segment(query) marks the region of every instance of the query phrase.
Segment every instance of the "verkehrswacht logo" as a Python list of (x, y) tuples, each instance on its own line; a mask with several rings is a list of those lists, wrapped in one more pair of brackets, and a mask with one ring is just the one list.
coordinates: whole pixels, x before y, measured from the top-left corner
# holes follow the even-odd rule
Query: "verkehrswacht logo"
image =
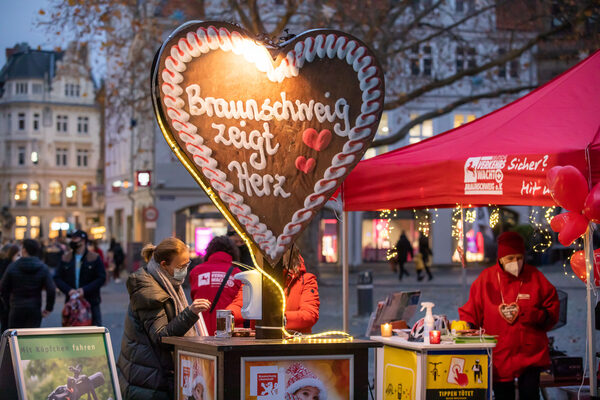
[(466, 161), (464, 167), (465, 194), (472, 195), (503, 195), (503, 181), (504, 175), (502, 171), (506, 164), (507, 156), (503, 155), (501, 156), (470, 157)]

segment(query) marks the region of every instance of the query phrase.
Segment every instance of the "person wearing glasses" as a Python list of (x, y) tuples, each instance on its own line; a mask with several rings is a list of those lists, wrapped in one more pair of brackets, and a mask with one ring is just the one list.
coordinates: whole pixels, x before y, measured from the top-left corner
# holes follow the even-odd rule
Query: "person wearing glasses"
[(190, 261), (188, 247), (178, 238), (167, 238), (156, 246), (149, 244), (144, 247), (141, 253), (147, 265), (130, 275), (126, 284), (130, 299), (128, 310), (126, 317), (120, 355), (117, 364), (121, 391), (124, 399), (171, 399), (174, 392), (174, 367), (172, 347), (162, 343), (162, 338), (170, 336), (205, 336), (207, 333), (200, 313), (209, 309), (211, 302), (206, 299), (198, 298), (189, 305), (181, 286), (186, 277)]

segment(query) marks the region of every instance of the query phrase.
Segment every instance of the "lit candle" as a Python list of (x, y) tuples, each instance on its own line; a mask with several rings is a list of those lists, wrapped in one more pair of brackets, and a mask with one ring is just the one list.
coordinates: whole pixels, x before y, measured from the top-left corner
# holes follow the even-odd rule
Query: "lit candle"
[(438, 330), (433, 330), (429, 332), (430, 338), (430, 344), (440, 344), (441, 340), (441, 332)]
[(392, 335), (392, 325), (388, 323), (386, 323), (381, 325), (381, 336), (386, 337), (391, 337)]

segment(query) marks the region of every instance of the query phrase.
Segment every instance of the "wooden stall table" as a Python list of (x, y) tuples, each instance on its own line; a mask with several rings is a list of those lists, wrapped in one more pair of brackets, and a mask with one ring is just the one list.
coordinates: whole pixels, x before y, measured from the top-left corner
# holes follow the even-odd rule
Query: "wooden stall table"
[(240, 399), (258, 399), (258, 396), (272, 395), (276, 398), (284, 398), (284, 394), (290, 383), (290, 371), (302, 364), (295, 375), (321, 382), (327, 388), (330, 398), (369, 399), (368, 365), (369, 361), (369, 348), (382, 347), (380, 343), (368, 340), (318, 339), (300, 341), (275, 339), (196, 337), (166, 337), (163, 342), (174, 346), (176, 372), (175, 399), (187, 399), (197, 382), (203, 384), (205, 392), (214, 393), (204, 398), (235, 400)]
[(376, 383), (378, 400), (403, 399), (417, 400), (421, 399), (434, 400), (456, 399), (467, 400), (492, 400), (492, 350), (496, 344), (489, 342), (458, 344), (451, 342), (443, 342), (439, 344), (425, 344), (421, 342), (411, 342), (399, 337), (390, 337), (372, 336), (371, 339), (381, 343), (383, 347), (376, 350)]

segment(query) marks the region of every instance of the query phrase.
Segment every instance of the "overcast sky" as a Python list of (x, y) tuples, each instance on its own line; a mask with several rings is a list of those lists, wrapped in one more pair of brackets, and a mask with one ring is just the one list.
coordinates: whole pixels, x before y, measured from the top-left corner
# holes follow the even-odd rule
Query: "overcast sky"
[(52, 49), (56, 46), (67, 47), (59, 40), (53, 37), (48, 38), (41, 28), (36, 27), (36, 21), (38, 17), (38, 11), (43, 8), (47, 9), (49, 0), (0, 0), (0, 65), (4, 65), (6, 61), (5, 54), (5, 48), (12, 47), (17, 43), (26, 42), (33, 48), (40, 46), (44, 49)]

